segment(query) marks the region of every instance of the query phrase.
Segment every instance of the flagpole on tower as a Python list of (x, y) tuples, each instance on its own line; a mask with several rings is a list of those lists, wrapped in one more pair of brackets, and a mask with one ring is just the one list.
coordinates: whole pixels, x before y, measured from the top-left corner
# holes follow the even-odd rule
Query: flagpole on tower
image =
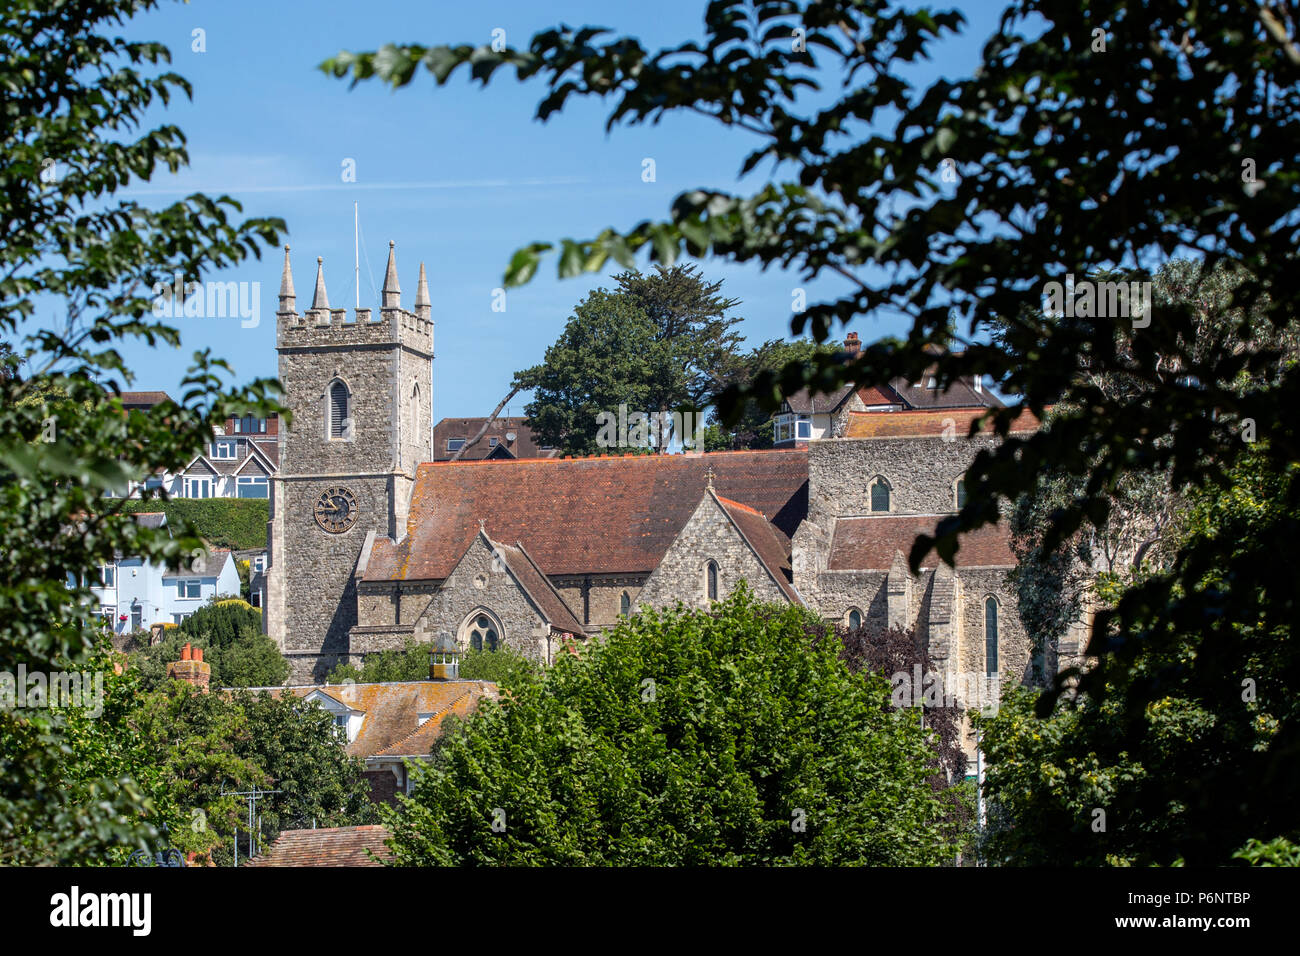
[(359, 287), (359, 218), (358, 203), (354, 200), (354, 282), (356, 290), (356, 307), (358, 310), (360, 306)]

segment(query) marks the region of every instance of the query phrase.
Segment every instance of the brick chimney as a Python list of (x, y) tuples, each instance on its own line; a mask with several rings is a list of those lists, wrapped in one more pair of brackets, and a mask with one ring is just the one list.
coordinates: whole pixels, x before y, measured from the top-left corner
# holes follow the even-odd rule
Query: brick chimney
[(849, 332), (844, 341), (844, 350), (848, 355), (850, 359), (856, 359), (860, 353), (861, 348), (858, 333), (854, 332)]
[(184, 680), (199, 688), (204, 693), (208, 692), (211, 672), (211, 666), (203, 661), (203, 650), (199, 648), (192, 648), (189, 642), (182, 649), (181, 660), (169, 665), (167, 675), (168, 679)]

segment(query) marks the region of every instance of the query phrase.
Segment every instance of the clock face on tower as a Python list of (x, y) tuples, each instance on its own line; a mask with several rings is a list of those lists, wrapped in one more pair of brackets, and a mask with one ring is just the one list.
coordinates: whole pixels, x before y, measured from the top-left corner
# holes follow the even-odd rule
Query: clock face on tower
[(354, 495), (344, 486), (335, 486), (327, 489), (317, 500), (314, 510), (315, 518), (319, 526), (328, 533), (338, 534), (347, 531), (355, 523), (357, 515), (357, 505)]

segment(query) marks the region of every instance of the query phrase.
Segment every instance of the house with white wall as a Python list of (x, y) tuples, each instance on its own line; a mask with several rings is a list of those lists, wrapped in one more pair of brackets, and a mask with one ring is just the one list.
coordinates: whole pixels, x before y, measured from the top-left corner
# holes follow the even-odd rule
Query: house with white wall
[[(234, 558), (229, 550), (211, 550), (197, 555), (179, 570), (172, 570), (152, 564), (139, 557), (122, 556), (100, 568), (99, 582), (85, 581), (98, 605), (98, 612), (113, 633), (126, 634), (162, 623), (178, 624), (213, 597), (240, 597), (240, 582)], [(139, 523), (150, 527), (166, 527), (166, 516), (162, 513), (147, 513), (134, 516)]]

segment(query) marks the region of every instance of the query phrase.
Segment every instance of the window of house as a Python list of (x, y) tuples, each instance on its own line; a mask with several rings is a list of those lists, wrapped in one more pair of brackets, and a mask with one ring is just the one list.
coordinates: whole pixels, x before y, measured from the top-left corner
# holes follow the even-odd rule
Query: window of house
[(116, 607), (112, 605), (101, 605), (100, 612), (103, 617), (110, 626), (116, 617)]
[(630, 594), (626, 591), (621, 593), (620, 602), (620, 614), (624, 616), (628, 615), (630, 611)]
[(238, 451), (238, 442), (234, 440), (224, 440), (215, 442), (211, 445), (211, 453), (214, 460), (233, 460), (237, 457)]
[(888, 482), (882, 477), (878, 477), (873, 480), (870, 489), (870, 507), (872, 512), (889, 512), (891, 504), (890, 496), (891, 488)]
[(187, 478), (185, 481), (185, 496), (191, 498), (209, 498), (213, 496), (213, 481), (209, 478), (203, 477), (201, 478)]
[(778, 443), (794, 439), (794, 425), (795, 419), (793, 415), (787, 414), (774, 417), (774, 441)]
[(267, 429), (267, 419), (251, 416), (247, 416), (242, 418), (237, 418), (233, 420), (233, 431), (236, 433), (265, 433)]
[(446, 450), (449, 452), (459, 451), (466, 443), (466, 439), (462, 437), (463, 438), (448, 438), (446, 442)]
[(986, 652), (986, 673), (993, 674), (998, 672), (998, 604), (996, 599), (990, 596), (985, 600), (985, 630)]
[(499, 443), (499, 438), (495, 436), (488, 438), (489, 448), (495, 448)]
[(341, 440), (346, 439), (350, 413), (350, 396), (346, 384), (336, 380), (330, 385), (328, 393), (329, 403), (328, 430), (328, 437), (332, 440)]
[(164, 483), (162, 478), (154, 476), (146, 479), (144, 483), (145, 490), (158, 490), (162, 489)]
[(853, 630), (860, 628), (862, 624), (862, 615), (860, 610), (855, 607), (850, 609), (846, 616), (846, 622), (848, 627)]
[(143, 614), (141, 606), (137, 604), (131, 608), (131, 627), (132, 631), (138, 631), (142, 629), (143, 625)]
[(186, 612), (184, 613), (175, 613), (171, 616), (174, 624), (179, 625), (192, 615), (192, 612)]
[(709, 561), (706, 567), (706, 592), (708, 600), (715, 601), (718, 599), (718, 567), (715, 562)]
[(116, 586), (116, 566), (110, 564), (101, 566), (101, 579), (102, 585), (106, 588), (112, 588)]
[(964, 478), (958, 478), (955, 484), (955, 501), (956, 507), (959, 511), (966, 504), (966, 492)]
[(811, 435), (811, 421), (807, 418), (800, 417), (796, 424), (796, 434), (798, 439), (810, 439)]
[(474, 620), (469, 630), (469, 644), (476, 651), (488, 650), (497, 651), (499, 637), (495, 624), (487, 615), (480, 614)]
[(265, 563), (266, 559), (265, 555), (257, 555), (251, 561), (251, 566), (254, 571), (262, 572), (265, 568)]
[(201, 594), (201, 579), (178, 579), (177, 584), (178, 594), (178, 598), (183, 599), (198, 599)]
[(260, 498), (264, 499), (269, 497), (269, 479), (263, 476), (246, 477), (242, 476), (237, 479), (237, 498)]

